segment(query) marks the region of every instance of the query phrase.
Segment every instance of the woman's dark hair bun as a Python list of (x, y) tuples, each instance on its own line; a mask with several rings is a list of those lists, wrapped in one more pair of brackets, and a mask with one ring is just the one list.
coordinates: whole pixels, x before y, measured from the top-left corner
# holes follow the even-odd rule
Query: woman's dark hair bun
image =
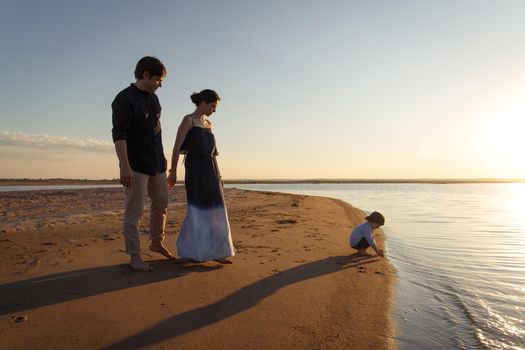
[(213, 90), (209, 89), (205, 89), (200, 92), (199, 93), (195, 92), (190, 96), (191, 100), (196, 106), (200, 105), (202, 101), (204, 101), (209, 104), (220, 100), (218, 93)]
[(190, 97), (192, 102), (196, 105), (198, 106), (199, 105), (201, 101), (200, 94), (198, 92), (194, 92)]

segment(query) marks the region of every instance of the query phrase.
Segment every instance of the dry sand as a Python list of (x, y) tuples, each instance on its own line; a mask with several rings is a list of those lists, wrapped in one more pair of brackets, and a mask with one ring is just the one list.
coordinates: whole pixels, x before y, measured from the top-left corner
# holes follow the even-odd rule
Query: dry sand
[[(347, 243), (350, 229), (363, 221), (364, 213), (340, 201), (326, 198), (235, 190), (225, 190), (236, 254), (233, 265), (222, 265), (212, 262), (190, 265), (179, 265), (147, 250), (147, 210), (141, 225), (144, 257), (155, 267), (155, 272), (139, 273), (128, 268), (121, 231), (123, 191), (119, 189), (73, 190), (0, 193), (0, 349), (351, 349), (389, 349), (395, 347), (391, 309), (395, 274), (387, 259), (356, 256)], [(175, 253), (175, 242), (185, 214), (185, 194), (181, 186), (170, 194), (166, 244)], [(380, 231), (376, 238), (383, 246), (383, 236)]]

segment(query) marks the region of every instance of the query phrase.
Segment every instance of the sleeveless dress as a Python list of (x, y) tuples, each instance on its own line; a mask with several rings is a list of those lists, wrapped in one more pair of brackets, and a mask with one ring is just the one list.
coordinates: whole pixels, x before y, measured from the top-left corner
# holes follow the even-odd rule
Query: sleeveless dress
[(197, 261), (217, 260), (230, 257), (235, 255), (227, 213), (222, 185), (216, 159), (218, 154), (214, 136), (211, 129), (193, 126), (187, 134), (181, 149), (181, 154), (186, 154), (184, 162), (185, 166), (185, 185), (187, 196), (187, 212), (177, 242), (177, 250), (180, 257)]

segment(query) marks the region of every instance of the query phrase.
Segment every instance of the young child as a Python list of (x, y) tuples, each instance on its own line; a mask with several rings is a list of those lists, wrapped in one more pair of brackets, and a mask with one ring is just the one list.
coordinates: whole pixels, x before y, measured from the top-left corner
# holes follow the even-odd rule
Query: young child
[(351, 247), (358, 250), (358, 254), (364, 256), (370, 256), (366, 251), (366, 249), (371, 246), (374, 249), (378, 256), (384, 256), (383, 252), (377, 245), (375, 241), (372, 236), (372, 231), (385, 224), (385, 218), (381, 213), (377, 212), (373, 212), (368, 216), (364, 218), (368, 221), (361, 224), (354, 229), (351, 234), (350, 239), (350, 243)]

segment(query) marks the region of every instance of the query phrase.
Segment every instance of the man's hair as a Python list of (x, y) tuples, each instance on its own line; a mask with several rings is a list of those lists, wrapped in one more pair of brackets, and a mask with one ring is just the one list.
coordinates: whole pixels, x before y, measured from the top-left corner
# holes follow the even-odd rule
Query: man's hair
[(144, 72), (149, 71), (150, 76), (154, 76), (163, 77), (166, 75), (166, 69), (162, 62), (158, 59), (154, 57), (149, 56), (145, 56), (138, 61), (134, 74), (136, 79), (143, 79)]

